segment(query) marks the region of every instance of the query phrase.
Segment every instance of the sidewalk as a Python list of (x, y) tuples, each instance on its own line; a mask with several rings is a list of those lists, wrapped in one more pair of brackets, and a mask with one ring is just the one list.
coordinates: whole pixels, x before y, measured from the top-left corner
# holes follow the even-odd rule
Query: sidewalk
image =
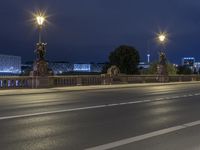
[(153, 86), (163, 86), (168, 85), (185, 84), (199, 84), (200, 82), (200, 81), (193, 81), (191, 82), (181, 82), (163, 83), (146, 83), (132, 84), (128, 84), (110, 85), (103, 85), (85, 86), (80, 86), (64, 87), (60, 87), (45, 89), (4, 89), (0, 90), (0, 96), (18, 95), (35, 94), (49, 93), (56, 92), (70, 92), (77, 91), (94, 90), (100, 90), (109, 89), (126, 88), (134, 88), (138, 87)]

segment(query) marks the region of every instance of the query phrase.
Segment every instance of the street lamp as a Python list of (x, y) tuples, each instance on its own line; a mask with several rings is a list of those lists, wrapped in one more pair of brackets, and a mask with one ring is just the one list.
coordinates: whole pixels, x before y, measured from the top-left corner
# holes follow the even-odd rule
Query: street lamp
[(157, 38), (159, 38), (160, 42), (164, 42), (166, 38), (165, 35), (161, 35)]
[(36, 59), (34, 63), (33, 68), (32, 75), (35, 76), (46, 76), (50, 75), (50, 74), (47, 61), (45, 59), (46, 50), (46, 46), (47, 44), (42, 41), (42, 30), (44, 26), (44, 23), (47, 21), (45, 16), (44, 13), (36, 13), (38, 14), (34, 14), (34, 19), (38, 29), (39, 33), (39, 40), (36, 44), (36, 49), (35, 51), (36, 55)]
[(44, 16), (40, 14), (38, 15), (36, 15), (36, 19), (39, 30), (39, 43), (43, 42), (42, 41), (42, 34), (41, 36), (42, 32), (42, 28), (45, 21), (46, 21), (45, 16)]
[(161, 32), (157, 34), (157, 37), (159, 44), (163, 44), (162, 45), (166, 44), (167, 40), (167, 33), (165, 32)]
[(44, 17), (40, 15), (36, 17), (38, 25), (41, 26), (42, 26), (45, 20), (45, 17)]
[(161, 45), (161, 49), (159, 53), (159, 63), (157, 67), (157, 72), (160, 77), (158, 78), (160, 82), (164, 82), (168, 80), (168, 78), (166, 76), (168, 75), (167, 66), (167, 61), (166, 56), (164, 50), (163, 50), (168, 40), (167, 36), (167, 32), (161, 32), (157, 34), (157, 40), (159, 45)]

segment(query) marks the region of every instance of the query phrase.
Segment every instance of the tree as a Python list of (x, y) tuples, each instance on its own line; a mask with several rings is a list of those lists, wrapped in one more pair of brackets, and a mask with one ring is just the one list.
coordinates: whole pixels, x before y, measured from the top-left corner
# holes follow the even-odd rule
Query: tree
[(157, 74), (157, 70), (158, 62), (154, 62), (152, 63), (151, 63), (147, 71), (147, 74)]
[(117, 65), (115, 66), (119, 67), (121, 73), (130, 74), (134, 74), (138, 73), (138, 68), (139, 60), (140, 58), (139, 53), (135, 48), (130, 46), (122, 45), (117, 48), (112, 52), (110, 53), (109, 60), (111, 65)]
[(167, 70), (170, 76), (171, 75), (176, 75), (177, 74), (177, 70), (175, 66), (173, 64), (169, 63), (167, 65)]
[(103, 75), (104, 74), (108, 72), (107, 71), (111, 66), (112, 65), (108, 62), (106, 62), (103, 67), (102, 70)]
[[(172, 64), (168, 62), (167, 62), (166, 66), (167, 64), (167, 73), (170, 75), (175, 75), (177, 71), (175, 66)], [(153, 62), (155, 63), (152, 63), (148, 69), (147, 73), (150, 74), (157, 74), (157, 67), (159, 63), (157, 62)]]
[(192, 72), (191, 68), (190, 68), (187, 66), (178, 66), (177, 71), (178, 75), (179, 74), (189, 75), (193, 73)]

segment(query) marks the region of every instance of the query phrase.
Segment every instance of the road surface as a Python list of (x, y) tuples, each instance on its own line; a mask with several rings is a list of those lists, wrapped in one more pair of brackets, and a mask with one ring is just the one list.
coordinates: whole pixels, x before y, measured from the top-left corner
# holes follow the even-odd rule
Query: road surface
[(120, 150), (194, 150), (200, 150), (200, 84), (195, 84), (159, 85), (110, 89), (105, 89), (81, 91), (43, 93), (23, 94), (18, 93), (0, 96), (0, 150), (82, 150), (86, 149), (91, 150), (101, 150), (105, 149)]

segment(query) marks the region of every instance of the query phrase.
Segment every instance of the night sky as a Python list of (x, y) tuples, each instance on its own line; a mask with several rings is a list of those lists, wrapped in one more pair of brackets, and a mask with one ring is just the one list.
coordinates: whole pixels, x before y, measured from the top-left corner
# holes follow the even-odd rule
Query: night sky
[(160, 31), (167, 31), (169, 34), (169, 41), (166, 47), (167, 56), (170, 62), (177, 63), (181, 63), (182, 56), (195, 56), (197, 61), (200, 61), (200, 0), (0, 0), (0, 54), (9, 54), (22, 56), (23, 61), (34, 60), (34, 54), (35, 44), (38, 37), (37, 30), (32, 21), (32, 12), (39, 10), (46, 10), (49, 23), (45, 26), (44, 39), (48, 43), (47, 52), (47, 59), (57, 61), (59, 60), (73, 62), (82, 62), (86, 63), (93, 62), (103, 62), (107, 61), (109, 53), (119, 46), (124, 44), (134, 46), (140, 53), (141, 59), (145, 62), (147, 50), (150, 52), (152, 60), (157, 59), (157, 54), (160, 49), (155, 40), (156, 33)]

